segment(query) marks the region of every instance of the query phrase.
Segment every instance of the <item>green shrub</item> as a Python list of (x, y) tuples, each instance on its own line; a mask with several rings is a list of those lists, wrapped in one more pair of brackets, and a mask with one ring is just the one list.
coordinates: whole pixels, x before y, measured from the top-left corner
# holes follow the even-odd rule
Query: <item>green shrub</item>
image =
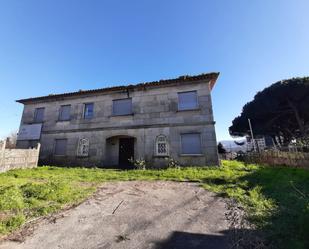
[(166, 157), (167, 164), (167, 168), (172, 168), (176, 169), (174, 168), (179, 169), (180, 167), (180, 163), (173, 158), (171, 157), (167, 158)]
[(20, 227), (25, 221), (26, 220), (23, 214), (17, 213), (19, 214), (13, 215), (15, 216), (10, 216), (4, 219), (0, 219), (0, 234), (4, 234), (12, 231)]
[(146, 161), (142, 158), (134, 160), (135, 159), (131, 158), (130, 157), (129, 162), (133, 164), (136, 169), (141, 170), (146, 170)]
[(0, 211), (13, 210), (20, 210), (24, 207), (24, 203), (22, 194), (20, 190), (17, 186), (8, 186), (10, 187), (6, 187), (0, 188)]

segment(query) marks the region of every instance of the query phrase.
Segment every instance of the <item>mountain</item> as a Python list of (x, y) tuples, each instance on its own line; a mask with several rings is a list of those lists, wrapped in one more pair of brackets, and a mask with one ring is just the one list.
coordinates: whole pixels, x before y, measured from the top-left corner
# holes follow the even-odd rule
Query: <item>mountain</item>
[[(241, 151), (246, 152), (247, 150), (247, 143), (246, 139), (242, 139), (238, 140), (225, 140), (219, 141), (223, 146), (226, 150), (228, 152), (236, 152)], [(244, 145), (237, 145), (234, 141), (238, 142), (236, 143), (240, 143), (244, 142)]]

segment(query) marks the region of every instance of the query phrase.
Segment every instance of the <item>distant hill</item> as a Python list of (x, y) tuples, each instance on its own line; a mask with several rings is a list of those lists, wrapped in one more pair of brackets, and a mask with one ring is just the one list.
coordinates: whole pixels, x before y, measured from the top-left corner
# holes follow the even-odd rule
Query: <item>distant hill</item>
[[(246, 152), (247, 150), (247, 143), (246, 139), (243, 139), (239, 140), (223, 140), (218, 142), (221, 142), (223, 146), (226, 150), (228, 152), (236, 152), (241, 151)], [(239, 143), (244, 142), (244, 145), (238, 145), (233, 141), (237, 141)]]

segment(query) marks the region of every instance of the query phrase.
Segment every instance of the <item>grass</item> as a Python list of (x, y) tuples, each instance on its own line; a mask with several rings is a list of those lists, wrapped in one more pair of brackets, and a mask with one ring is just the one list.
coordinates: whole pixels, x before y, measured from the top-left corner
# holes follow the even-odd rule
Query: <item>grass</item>
[(149, 180), (197, 181), (205, 188), (221, 195), (236, 199), (244, 208), (250, 221), (255, 224), (257, 229), (264, 232), (266, 238), (274, 248), (291, 248), (300, 249), (309, 248), (309, 199), (309, 171), (302, 169), (265, 167), (256, 165), (248, 165), (235, 161), (224, 161), (221, 168), (205, 168), (191, 167), (179, 169), (155, 170), (140, 170), (122, 171), (103, 169), (69, 168), (52, 167), (46, 166), (33, 169), (21, 170), (15, 170), (0, 174), (0, 236), (13, 231), (30, 219), (54, 212), (66, 206), (78, 203), (93, 193), (102, 182), (110, 181)]

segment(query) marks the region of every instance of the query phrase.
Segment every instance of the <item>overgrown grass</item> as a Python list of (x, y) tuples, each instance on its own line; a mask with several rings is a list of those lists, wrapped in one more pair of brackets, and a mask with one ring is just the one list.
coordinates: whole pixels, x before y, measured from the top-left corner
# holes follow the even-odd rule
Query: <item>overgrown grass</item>
[(80, 202), (96, 190), (102, 182), (111, 181), (144, 180), (158, 180), (195, 181), (200, 182), (203, 187), (224, 196), (233, 198), (242, 204), (251, 222), (253, 222), (259, 230), (264, 231), (268, 241), (276, 248), (294, 248), (298, 249), (309, 248), (308, 234), (309, 230), (309, 203), (308, 199), (309, 189), (309, 171), (301, 169), (264, 167), (256, 165), (248, 165), (235, 161), (224, 161), (222, 167), (218, 168), (207, 167), (203, 168), (193, 167), (178, 169), (156, 170), (140, 170), (122, 171), (102, 169), (68, 168), (50, 167), (46, 166), (27, 170), (14, 170), (0, 175), (0, 234), (6, 234), (18, 228), (27, 220), (54, 212), (68, 205)]

